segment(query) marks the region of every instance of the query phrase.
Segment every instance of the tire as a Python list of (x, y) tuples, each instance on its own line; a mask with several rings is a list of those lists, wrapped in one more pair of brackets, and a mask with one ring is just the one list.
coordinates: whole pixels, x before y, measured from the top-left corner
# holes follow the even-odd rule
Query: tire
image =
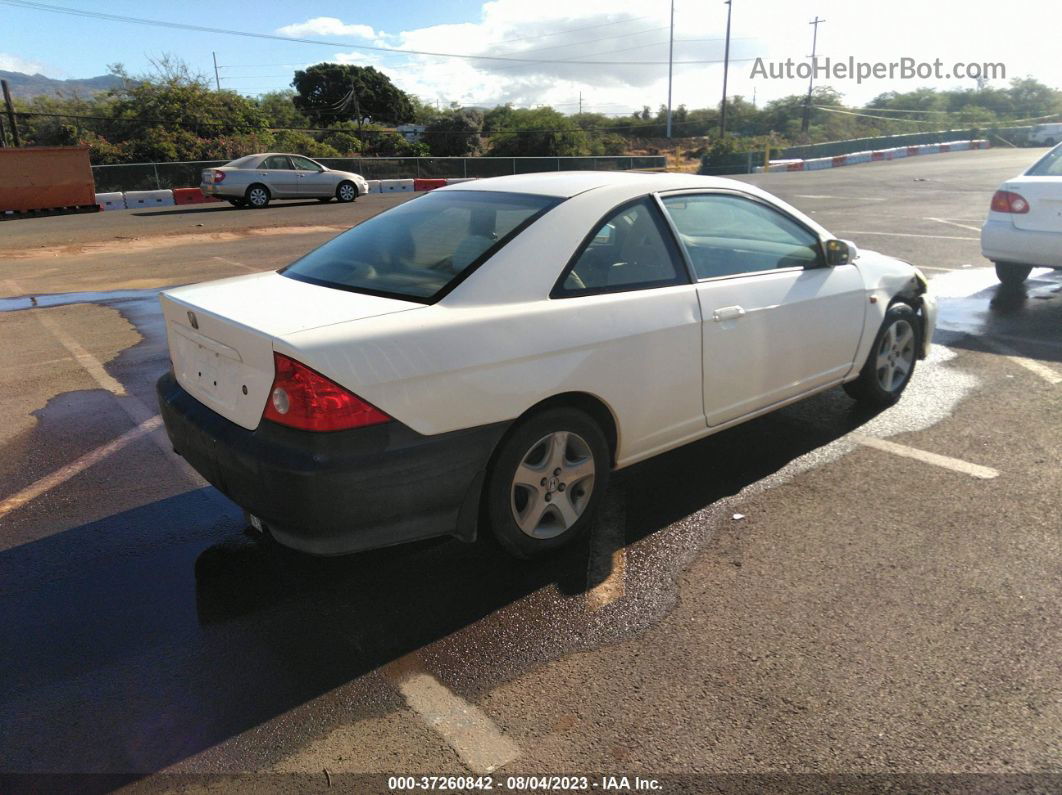
[(874, 407), (887, 407), (896, 403), (907, 386), (913, 373), (921, 343), (921, 323), (915, 310), (907, 304), (897, 303), (889, 308), (862, 370), (856, 379), (843, 385), (849, 396), (861, 403)]
[(1032, 268), (1031, 266), (1010, 263), (998, 262), (994, 264), (997, 277), (1003, 286), (1014, 287), (1022, 284), (1031, 272)]
[(600, 427), (585, 413), (571, 408), (553, 408), (523, 419), (503, 441), (494, 456), (487, 477), (484, 495), (484, 512), (495, 537), (503, 548), (516, 557), (530, 559), (551, 553), (575, 541), (587, 531), (607, 487), (610, 473), (610, 455), (607, 441)]
[(1045, 139), (1044, 144), (1048, 147), (1052, 147), (1056, 145), (1056, 139), (1053, 137), (1049, 137)]
[(245, 202), (253, 209), (262, 209), (268, 206), (271, 199), (271, 195), (267, 187), (261, 184), (257, 183), (248, 187), (245, 196)]
[(356, 185), (347, 179), (337, 185), (335, 196), (338, 201), (342, 203), (354, 202), (357, 198), (358, 192)]

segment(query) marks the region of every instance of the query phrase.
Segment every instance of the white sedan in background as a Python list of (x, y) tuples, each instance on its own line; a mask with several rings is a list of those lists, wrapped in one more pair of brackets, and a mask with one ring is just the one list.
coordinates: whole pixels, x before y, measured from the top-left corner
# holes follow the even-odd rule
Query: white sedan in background
[(1004, 285), (1019, 285), (1027, 278), (1033, 267), (1062, 268), (1062, 144), (1058, 144), (1021, 175), (1004, 182), (993, 196), (988, 216), (981, 230), (982, 255), (995, 263), (997, 276)]
[(334, 198), (341, 202), (354, 202), (358, 196), (368, 192), (368, 185), (363, 177), (355, 173), (333, 170), (305, 156), (279, 153), (252, 154), (232, 161), (223, 166), (202, 171), (200, 189), (203, 194), (227, 200), (236, 207), (264, 208), (274, 199), (313, 198), (326, 202)]
[(173, 367), (157, 384), (162, 416), (176, 451), (250, 515), (250, 524), (286, 545), (315, 554), (338, 554), (441, 535), (471, 540), (487, 527), (509, 551), (524, 558), (551, 551), (585, 532), (612, 472), (838, 385), (874, 407), (896, 402), (929, 344), (937, 313), (924, 276), (913, 266), (836, 239), (813, 220), (754, 186), (729, 180), (681, 174), (570, 172), (503, 177), (439, 189), (374, 216), (281, 270), (168, 290), (161, 297)]

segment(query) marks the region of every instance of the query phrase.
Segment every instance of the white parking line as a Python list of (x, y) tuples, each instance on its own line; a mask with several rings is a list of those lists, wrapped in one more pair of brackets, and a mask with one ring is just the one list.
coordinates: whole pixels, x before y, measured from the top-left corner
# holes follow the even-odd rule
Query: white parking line
[(81, 346), (79, 342), (64, 331), (53, 318), (47, 309), (34, 313), (38, 320), (89, 374), (101, 388), (117, 396), (126, 396), (127, 392), (119, 382), (107, 373), (100, 361)]
[(996, 340), (984, 338), (985, 344), (995, 350), (1007, 359), (1037, 375), (1049, 383), (1054, 385), (1062, 383), (1062, 375), (1042, 362), (1022, 356), (1019, 352)]
[(594, 612), (623, 598), (625, 591), (625, 533), (626, 525), (625, 506), (622, 493), (608, 492), (601, 511), (593, 525), (587, 575), (588, 583), (597, 582), (586, 594), (587, 612)]
[(982, 228), (978, 227), (956, 222), (951, 220), (932, 217), (928, 217), (925, 219), (943, 224), (949, 225), (964, 229), (980, 232)]
[(408, 705), (430, 728), (439, 733), (469, 769), (478, 774), (488, 774), (519, 756), (521, 751), (514, 743), (502, 734), (485, 713), (447, 688), (426, 671), (415, 653), (395, 661), (384, 667), (383, 674), (400, 692)]
[(875, 235), (912, 238), (951, 240), (980, 241), (980, 237), (972, 237), (950, 236), (921, 234), (875, 231), (835, 230), (837, 234), (854, 235)]
[(1000, 474), (997, 470), (950, 457), (941, 455), (878, 438), (856, 434), (850, 434), (852, 438), (862, 445), (920, 461), (982, 479), (994, 479)]
[(91, 466), (124, 447), (144, 435), (152, 432), (161, 427), (161, 417), (155, 415), (114, 440), (87, 453), (73, 462), (38, 480), (11, 496), (0, 502), (0, 518), (31, 501), (42, 494), (64, 483)]

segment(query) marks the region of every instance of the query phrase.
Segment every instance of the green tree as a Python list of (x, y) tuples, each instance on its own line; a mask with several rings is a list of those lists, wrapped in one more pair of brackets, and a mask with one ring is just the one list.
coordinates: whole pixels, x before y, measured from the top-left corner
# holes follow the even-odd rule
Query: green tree
[(297, 92), (293, 99), (295, 107), (317, 125), (325, 125), (344, 120), (360, 122), (369, 121), (394, 124), (410, 121), (414, 114), (414, 108), (408, 95), (396, 87), (386, 75), (372, 67), (327, 63), (322, 63), (295, 72), (293, 82)]
[(269, 92), (258, 97), (257, 104), (262, 115), (269, 127), (275, 128), (292, 127), (311, 127), (311, 121), (296, 108), (294, 102), (295, 92), (289, 88), (284, 90)]
[(454, 109), (438, 115), (427, 124), (423, 138), (433, 156), (463, 156), (473, 153), (479, 148), (481, 131), (483, 127), (484, 117), (480, 111), (472, 109)]
[(490, 154), (502, 156), (573, 156), (591, 154), (589, 136), (572, 119), (551, 108), (531, 109), (510, 109), (511, 113), (506, 120), (504, 127), (497, 129), (491, 139)]

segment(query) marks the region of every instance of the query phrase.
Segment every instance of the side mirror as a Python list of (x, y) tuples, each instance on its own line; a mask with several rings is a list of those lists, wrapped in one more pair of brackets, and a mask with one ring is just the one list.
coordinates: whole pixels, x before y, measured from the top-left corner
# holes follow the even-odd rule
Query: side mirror
[(833, 267), (848, 264), (853, 261), (858, 257), (858, 250), (854, 243), (848, 241), (836, 239), (831, 239), (826, 241), (825, 245), (826, 257), (826, 262), (828, 266)]

